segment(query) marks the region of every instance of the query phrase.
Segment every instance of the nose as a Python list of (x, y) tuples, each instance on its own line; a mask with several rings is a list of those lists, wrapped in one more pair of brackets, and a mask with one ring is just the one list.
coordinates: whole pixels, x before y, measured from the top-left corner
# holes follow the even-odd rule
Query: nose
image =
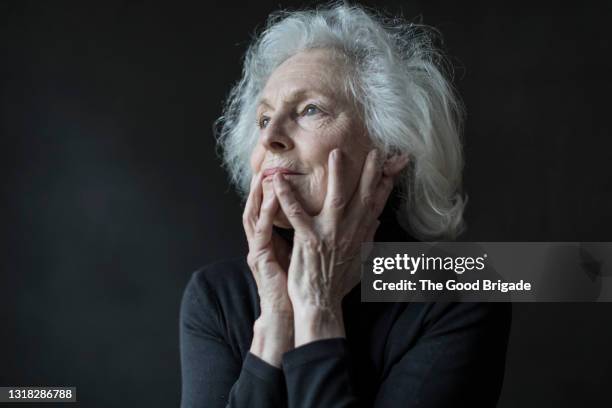
[(263, 128), (261, 136), (264, 147), (272, 153), (279, 153), (288, 151), (294, 148), (294, 143), (289, 134), (288, 124), (280, 117), (271, 119), (267, 127)]

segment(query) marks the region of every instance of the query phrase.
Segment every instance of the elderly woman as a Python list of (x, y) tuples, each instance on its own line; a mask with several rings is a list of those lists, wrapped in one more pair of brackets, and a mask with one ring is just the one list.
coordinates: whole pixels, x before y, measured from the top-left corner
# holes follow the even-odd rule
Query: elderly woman
[(386, 20), (360, 8), (336, 3), (316, 10), (272, 14), (266, 28), (247, 50), (242, 78), (233, 89), (220, 122), (219, 140), (232, 180), (246, 198), (243, 221), (249, 248), (248, 255), (210, 265), (194, 273), (185, 291), (181, 309), (182, 407), (388, 407), (495, 406), (502, 384), (509, 319), (508, 305), (454, 303), (361, 303), (359, 253), (361, 242), (424, 239), (452, 239), (461, 231), (464, 202), (461, 193), (461, 107), (444, 73), (441, 55), (432, 45), (433, 31), (424, 26)]

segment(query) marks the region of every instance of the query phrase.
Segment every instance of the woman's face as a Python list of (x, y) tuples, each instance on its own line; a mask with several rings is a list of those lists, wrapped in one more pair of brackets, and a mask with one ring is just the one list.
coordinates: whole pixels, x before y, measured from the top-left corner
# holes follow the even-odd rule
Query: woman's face
[[(345, 194), (352, 195), (358, 184), (364, 160), (372, 146), (365, 129), (354, 108), (354, 104), (349, 101), (343, 90), (345, 72), (343, 62), (329, 50), (316, 49), (301, 52), (286, 60), (271, 74), (258, 102), (257, 123), (259, 130), (258, 143), (252, 154), (250, 163), (254, 174), (264, 172), (263, 186), (264, 196), (273, 194), (273, 174), (280, 171), (284, 173), (296, 196), (307, 213), (314, 216), (321, 211), (327, 190), (328, 166), (328, 156), (333, 149), (340, 148), (343, 155), (343, 178)], [(275, 225), (285, 228), (291, 227), (280, 209), (274, 220)]]

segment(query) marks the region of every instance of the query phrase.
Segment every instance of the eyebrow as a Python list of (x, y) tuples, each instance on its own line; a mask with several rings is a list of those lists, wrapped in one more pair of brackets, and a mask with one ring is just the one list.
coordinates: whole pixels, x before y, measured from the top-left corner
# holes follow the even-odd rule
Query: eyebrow
[[(298, 89), (291, 92), (288, 97), (283, 99), (283, 103), (293, 103), (311, 94), (315, 93), (323, 96), (329, 99), (329, 97), (326, 93), (319, 90)], [(257, 105), (258, 109), (263, 106), (273, 109), (273, 107), (270, 102), (266, 98), (262, 98)]]

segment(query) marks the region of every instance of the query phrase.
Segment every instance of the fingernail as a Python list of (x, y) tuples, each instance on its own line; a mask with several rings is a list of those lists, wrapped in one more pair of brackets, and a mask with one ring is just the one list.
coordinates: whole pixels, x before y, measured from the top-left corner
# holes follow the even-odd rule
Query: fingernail
[(333, 150), (332, 154), (332, 158), (337, 161), (340, 160), (340, 150), (336, 148), (336, 149)]

